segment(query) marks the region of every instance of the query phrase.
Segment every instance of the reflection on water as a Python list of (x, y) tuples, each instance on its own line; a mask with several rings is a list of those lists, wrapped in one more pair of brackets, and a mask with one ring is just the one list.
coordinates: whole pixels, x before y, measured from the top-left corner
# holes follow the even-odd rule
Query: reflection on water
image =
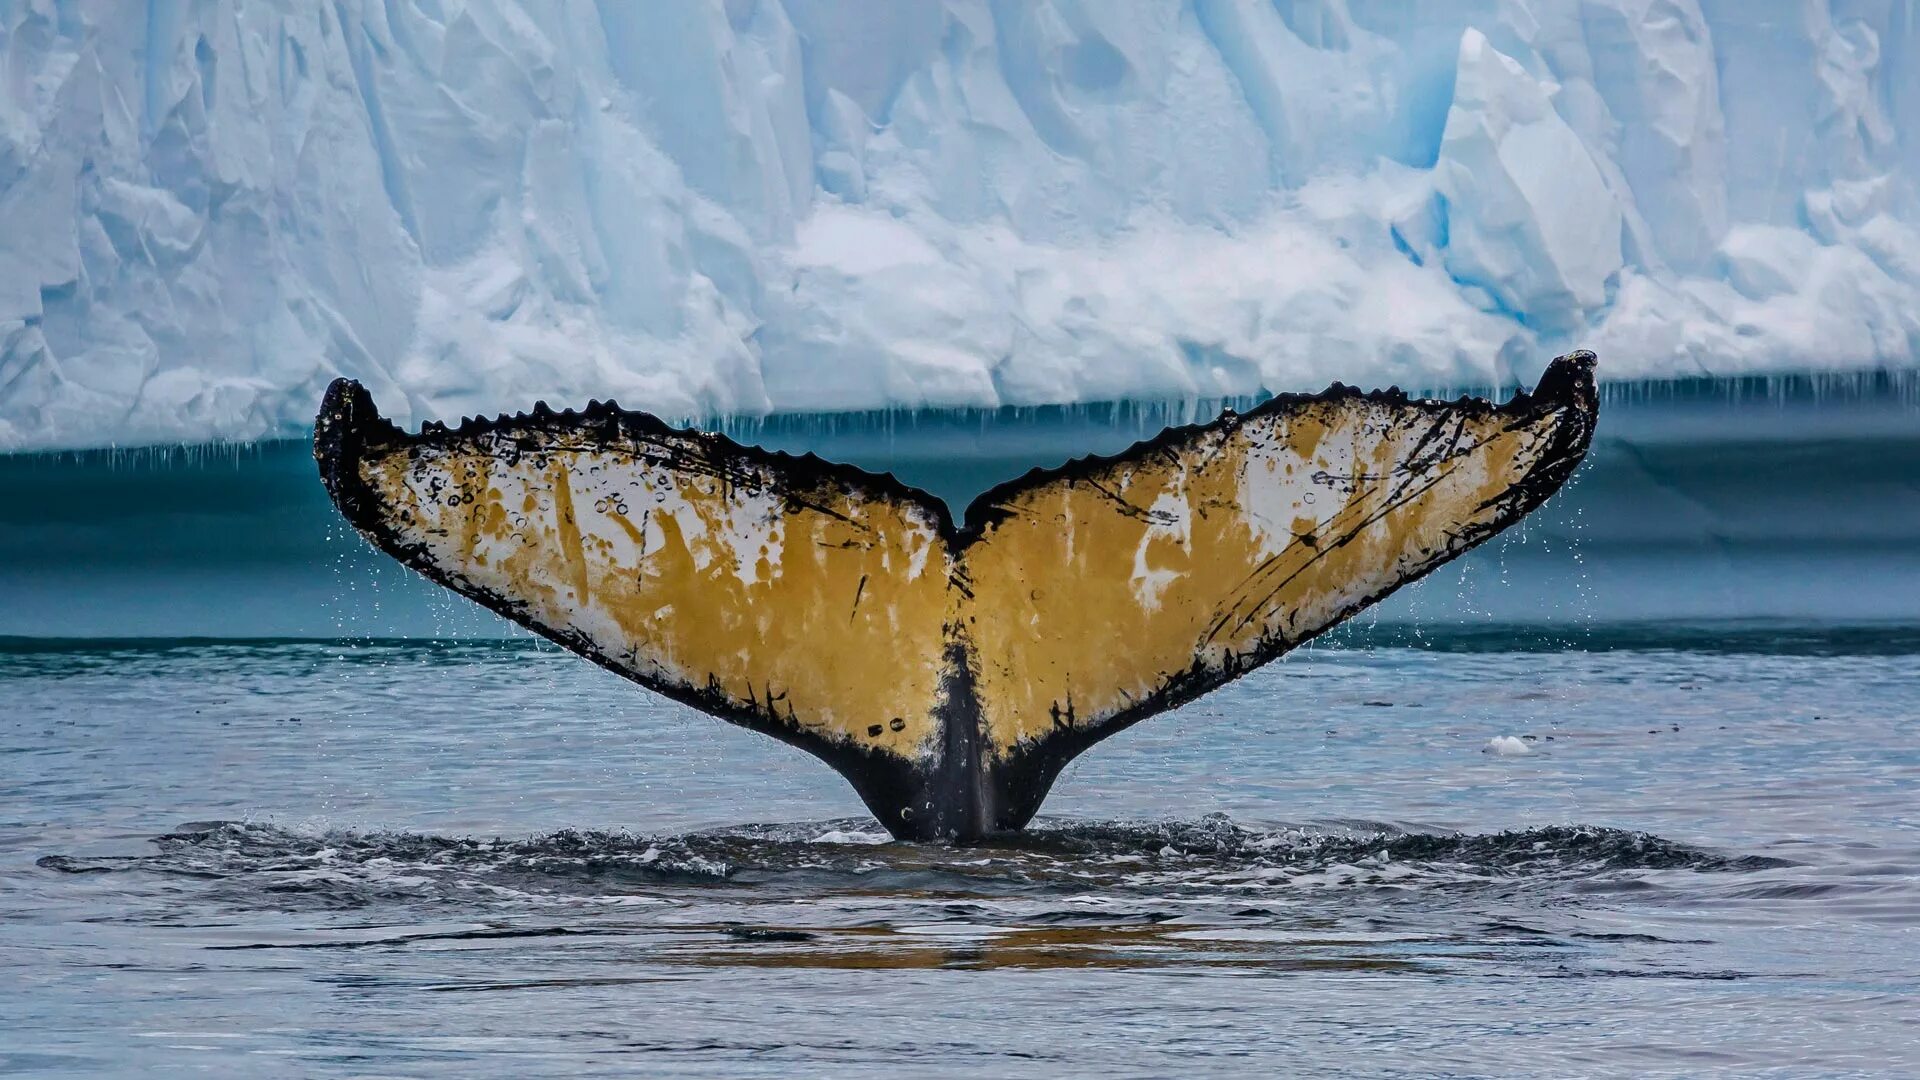
[[(548, 938), (624, 938), (624, 947), (645, 949), (652, 967), (707, 966), (849, 969), (957, 968), (1241, 969), (1247, 971), (1440, 971), (1459, 960), (1486, 961), (1516, 950), (1564, 947), (1547, 930), (1506, 923), (1391, 929), (1420, 908), (1547, 897), (1576, 888), (1646, 886), (1649, 872), (1749, 875), (1793, 865), (1773, 857), (1729, 856), (1619, 830), (1557, 827), (1479, 836), (1320, 829), (1250, 830), (1218, 817), (1152, 824), (1045, 822), (1031, 832), (979, 847), (950, 848), (893, 842), (860, 819), (654, 837), (573, 831), (516, 841), (460, 839), (400, 833), (297, 832), (255, 823), (199, 822), (155, 839), (157, 855), (42, 858), (38, 867), (67, 874), (119, 874), (199, 882), (199, 902), (215, 910), (350, 911), (399, 904), (457, 915), (477, 906), (533, 920), (399, 931), (385, 923), (206, 946), (210, 951), (447, 948)], [(1353, 927), (1336, 910), (1359, 894), (1376, 906), (1371, 928)], [(579, 904), (628, 907), (624, 918), (569, 922)], [(532, 982), (435, 985), (436, 990), (524, 988)], [(732, 917), (701, 922), (711, 908)]]
[(219, 1075), (1074, 1074), (1262, 1073), (1329, 1067), (1356, 1074), (1690, 1072), (1713, 1066), (1883, 1072), (1913, 1060), (1920, 861), (1913, 825), (1920, 634), (1897, 628), (1590, 628), (1580, 649), (1488, 633), (1452, 635), (1446, 650), (1393, 646), (1310, 650), (1111, 741), (1075, 763), (1034, 830), (971, 848), (891, 842), (829, 771), (800, 754), (671, 705), (542, 646), (523, 643), (8, 643), (0, 658), (0, 997), (0, 1072), (96, 1076), (199, 1069)]

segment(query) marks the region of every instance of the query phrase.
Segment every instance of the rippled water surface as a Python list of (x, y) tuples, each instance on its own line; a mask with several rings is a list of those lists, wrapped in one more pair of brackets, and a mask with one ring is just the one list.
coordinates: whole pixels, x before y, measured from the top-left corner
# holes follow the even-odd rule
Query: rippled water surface
[(1707, 1068), (1894, 1074), (1920, 1065), (1920, 633), (1880, 629), (1704, 627), (1591, 632), (1576, 640), (1498, 633), (1308, 650), (1097, 748), (1068, 771), (1031, 834), (984, 848), (948, 849), (889, 843), (838, 779), (806, 756), (652, 697), (588, 665), (535, 644), (150, 643), (121, 646), (13, 640), (0, 654), (0, 1071), (39, 1075), (1059, 1075), (1697, 1073)]

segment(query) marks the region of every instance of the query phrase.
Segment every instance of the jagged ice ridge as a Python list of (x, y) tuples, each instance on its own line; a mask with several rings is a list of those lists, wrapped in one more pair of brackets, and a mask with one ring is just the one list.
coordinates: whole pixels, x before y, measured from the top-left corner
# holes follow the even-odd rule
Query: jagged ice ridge
[(1575, 344), (1599, 350), (1609, 380), (1913, 368), (1920, 319), (1920, 214), (1912, 181), (1920, 148), (1920, 25), (1908, 0), (928, 0), (883, 4), (772, 0), (632, 4), (614, 0), (217, 0), (14, 0), (0, 5), (0, 450), (262, 438), (304, 429), (329, 378), (354, 375), (406, 422), (601, 398), (674, 416), (1235, 396), (1346, 383), (1419, 387), (1513, 384)]

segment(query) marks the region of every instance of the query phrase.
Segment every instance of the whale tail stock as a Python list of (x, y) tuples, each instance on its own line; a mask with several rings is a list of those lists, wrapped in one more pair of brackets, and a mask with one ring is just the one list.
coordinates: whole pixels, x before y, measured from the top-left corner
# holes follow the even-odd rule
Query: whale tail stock
[(1200, 696), (1304, 642), (1510, 526), (1558, 490), (1587, 452), (1598, 411), (1590, 352), (1555, 359), (1535, 389), (1498, 406), (1478, 398), (1439, 402), (1336, 386), (1318, 395), (1280, 395), (1245, 413), (1166, 431), (1121, 453), (1031, 472), (980, 495), (956, 524), (943, 502), (890, 476), (742, 445), (605, 404), (404, 431), (382, 418), (364, 387), (343, 378), (328, 388), (316, 425), (315, 454), (324, 484), (343, 515), (376, 546), (427, 577), (647, 688), (816, 754), (847, 778), (883, 825), (899, 838), (968, 841), (1026, 824), (1069, 759), (1129, 725)]

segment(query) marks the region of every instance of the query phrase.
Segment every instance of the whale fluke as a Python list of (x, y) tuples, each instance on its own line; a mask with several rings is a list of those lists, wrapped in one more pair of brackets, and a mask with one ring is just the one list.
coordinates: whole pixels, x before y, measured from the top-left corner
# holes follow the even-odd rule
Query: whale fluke
[(807, 750), (838, 769), (895, 837), (965, 842), (1026, 825), (1067, 761), (1126, 726), (1191, 700), (1292, 649), (1513, 524), (1559, 489), (1587, 451), (1598, 411), (1591, 352), (1556, 359), (1534, 389), (1498, 406), (1478, 398), (1439, 402), (1336, 386), (1319, 395), (1280, 395), (1247, 412), (1164, 432), (1121, 453), (1034, 471), (980, 495), (957, 525), (941, 501), (886, 474), (756, 448), (599, 402), (580, 413), (548, 410), (408, 434), (381, 417), (365, 388), (344, 378), (330, 385), (316, 423), (315, 454), (324, 484), (343, 515), (376, 546), (427, 577), (656, 692)]

